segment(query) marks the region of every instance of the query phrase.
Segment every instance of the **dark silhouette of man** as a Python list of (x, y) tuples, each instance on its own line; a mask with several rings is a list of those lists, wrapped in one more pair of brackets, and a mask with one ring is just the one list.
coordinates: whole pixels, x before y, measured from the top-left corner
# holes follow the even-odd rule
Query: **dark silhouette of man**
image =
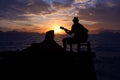
[(63, 47), (66, 51), (66, 45), (69, 44), (70, 44), (70, 48), (72, 48), (72, 43), (83, 42), (87, 41), (88, 37), (88, 31), (83, 25), (79, 23), (79, 21), (78, 17), (74, 17), (72, 21), (73, 21), (73, 26), (72, 24), (71, 30), (68, 30), (64, 28), (65, 32), (70, 35), (74, 34), (74, 36), (72, 37), (67, 37), (63, 39)]

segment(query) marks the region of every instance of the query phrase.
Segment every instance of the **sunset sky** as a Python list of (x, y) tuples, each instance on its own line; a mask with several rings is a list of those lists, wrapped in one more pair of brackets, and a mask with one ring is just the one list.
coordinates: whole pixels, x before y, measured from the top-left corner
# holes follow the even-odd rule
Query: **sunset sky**
[(75, 16), (79, 17), (79, 22), (85, 26), (90, 32), (91, 33), (95, 33), (102, 30), (120, 30), (120, 0), (0, 0), (0, 30), (3, 31), (10, 31), (14, 30), (18, 31), (35, 32), (43, 33), (51, 29), (59, 31), (60, 30), (59, 27), (62, 26), (63, 26), (69, 29), (71, 28), (72, 22), (73, 17)]

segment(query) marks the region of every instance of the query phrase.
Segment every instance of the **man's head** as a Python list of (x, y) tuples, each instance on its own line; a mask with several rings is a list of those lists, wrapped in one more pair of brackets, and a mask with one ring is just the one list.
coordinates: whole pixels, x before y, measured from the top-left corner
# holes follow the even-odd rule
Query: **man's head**
[(78, 17), (74, 17), (72, 21), (75, 23), (78, 23), (79, 21)]

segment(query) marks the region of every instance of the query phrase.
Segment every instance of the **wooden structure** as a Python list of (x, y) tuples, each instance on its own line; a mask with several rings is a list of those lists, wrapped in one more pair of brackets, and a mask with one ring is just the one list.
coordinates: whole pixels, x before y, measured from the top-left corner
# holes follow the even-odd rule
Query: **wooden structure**
[(73, 51), (72, 46), (73, 44), (77, 44), (77, 51), (80, 52), (81, 51), (81, 47), (84, 46), (86, 47), (88, 52), (91, 52), (91, 48), (90, 43), (89, 41), (84, 41), (86, 42), (79, 42), (73, 43), (69, 43), (70, 47), (70, 51)]

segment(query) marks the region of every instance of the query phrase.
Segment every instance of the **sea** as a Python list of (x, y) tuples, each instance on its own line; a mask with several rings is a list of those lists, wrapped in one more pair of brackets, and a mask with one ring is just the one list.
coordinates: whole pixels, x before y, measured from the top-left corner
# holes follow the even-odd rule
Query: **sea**
[[(96, 72), (97, 80), (120, 80), (120, 33), (106, 32), (101, 32), (103, 33), (95, 34), (90, 34), (88, 40), (90, 41), (92, 52), (94, 52), (96, 53), (96, 57), (93, 59)], [(33, 43), (38, 43), (42, 42), (45, 38), (45, 34), (32, 33), (20, 32), (0, 32), (0, 51), (11, 51), (22, 50), (28, 47)], [(62, 44), (62, 39), (66, 37), (70, 37), (67, 35), (55, 35), (54, 39), (59, 45), (63, 47)], [(76, 51), (76, 45), (74, 45), (74, 51)], [(69, 51), (69, 47), (68, 45), (68, 49)]]

